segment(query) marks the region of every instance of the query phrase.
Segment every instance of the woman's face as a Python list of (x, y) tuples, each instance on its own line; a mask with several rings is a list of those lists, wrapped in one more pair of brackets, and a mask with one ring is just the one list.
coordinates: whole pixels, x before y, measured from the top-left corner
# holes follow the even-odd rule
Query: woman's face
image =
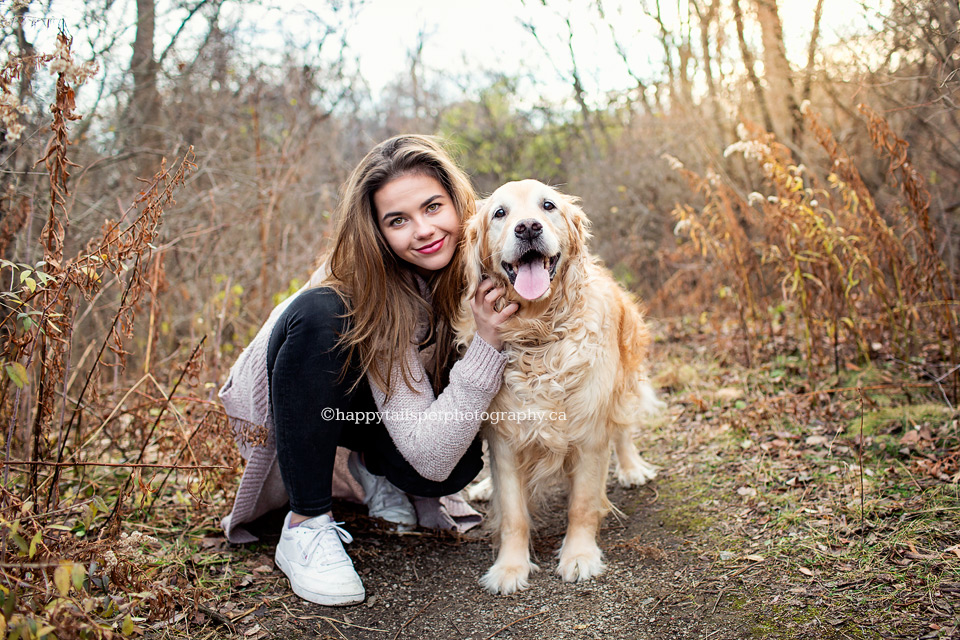
[(377, 223), (388, 244), (397, 256), (414, 266), (420, 274), (425, 276), (432, 272), (445, 268), (451, 262), (460, 234), (460, 220), (452, 199), (440, 183), (432, 176), (421, 174), (406, 174), (391, 180), (373, 194)]

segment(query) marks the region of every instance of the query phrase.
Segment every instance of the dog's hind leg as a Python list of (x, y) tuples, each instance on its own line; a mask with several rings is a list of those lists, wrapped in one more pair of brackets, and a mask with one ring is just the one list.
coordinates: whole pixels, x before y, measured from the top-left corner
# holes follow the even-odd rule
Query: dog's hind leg
[(614, 444), (617, 460), (617, 480), (621, 486), (626, 487), (642, 485), (656, 477), (658, 469), (644, 460), (639, 454), (629, 429), (624, 428), (618, 430), (614, 436)]
[(601, 573), (605, 568), (602, 558), (602, 553), (596, 542), (601, 520), (610, 507), (606, 497), (606, 479), (609, 463), (609, 444), (605, 443), (602, 450), (582, 451), (578, 460), (572, 464), (571, 485), (568, 509), (568, 529), (559, 553), (560, 559), (557, 572), (566, 582), (574, 582), (588, 579)]
[(499, 535), (499, 550), (496, 562), (480, 580), (481, 585), (493, 594), (510, 594), (527, 587), (529, 574), (538, 567), (530, 561), (530, 517), (524, 480), (518, 472), (518, 463), (515, 455), (507, 446), (501, 445), (496, 437), (491, 437), (490, 442), (491, 468), (493, 483), (493, 501), (492, 506), (494, 527)]

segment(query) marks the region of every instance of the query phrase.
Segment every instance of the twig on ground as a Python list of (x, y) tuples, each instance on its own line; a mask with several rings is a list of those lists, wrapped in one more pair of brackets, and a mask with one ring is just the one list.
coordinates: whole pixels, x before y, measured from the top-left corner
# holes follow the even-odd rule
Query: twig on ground
[(718, 607), (720, 601), (725, 592), (722, 588), (718, 594), (717, 598), (714, 604), (711, 613), (712, 616), (715, 613)]
[(231, 633), (236, 634), (237, 632), (232, 620), (218, 611), (206, 605), (198, 603), (196, 606), (198, 610), (205, 614), (216, 622), (230, 629)]
[(388, 631), (384, 629), (372, 628), (359, 625), (329, 618), (325, 616), (318, 616), (319, 618), (324, 620), (333, 621), (339, 624), (359, 629), (364, 630), (382, 633), (387, 633)]
[(541, 611), (519, 618), (513, 621), (502, 627), (490, 635), (483, 640), (489, 640), (510, 627), (518, 623), (526, 620), (543, 614), (547, 612), (546, 610), (541, 610)]
[[(761, 565), (764, 562), (753, 562), (755, 563), (745, 566), (721, 576), (721, 579), (725, 579), (731, 577), (737, 576), (745, 572)], [(721, 588), (721, 594), (723, 591)]]
[(243, 612), (237, 615), (230, 618), (230, 622), (236, 622), (256, 611), (256, 610), (262, 605), (258, 604)]
[(923, 491), (922, 487), (910, 471), (897, 457), (893, 459), (906, 471), (910, 478), (913, 483), (919, 491)]
[[(333, 620), (329, 618), (323, 617), (323, 621), (324, 620), (339, 634), (341, 638), (344, 638), (344, 640), (349, 640), (338, 627), (334, 624)], [(321, 631), (319, 623), (318, 625), (318, 631)]]
[(415, 619), (419, 616), (436, 600), (438, 596), (435, 596), (425, 605), (402, 625), (393, 638), (393, 640), (397, 640), (397, 639), (406, 627)]
[(318, 619), (322, 619), (324, 616), (300, 616), (293, 613), (290, 609), (285, 603), (281, 601), (280, 604), (286, 611), (289, 616), (296, 619), (301, 620)]

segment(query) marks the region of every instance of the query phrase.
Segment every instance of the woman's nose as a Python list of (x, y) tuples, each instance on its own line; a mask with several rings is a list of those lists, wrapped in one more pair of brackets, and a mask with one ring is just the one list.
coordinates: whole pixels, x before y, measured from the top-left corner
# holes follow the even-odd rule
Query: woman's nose
[(426, 238), (433, 234), (434, 229), (434, 225), (422, 217), (415, 221), (415, 236), (419, 238)]

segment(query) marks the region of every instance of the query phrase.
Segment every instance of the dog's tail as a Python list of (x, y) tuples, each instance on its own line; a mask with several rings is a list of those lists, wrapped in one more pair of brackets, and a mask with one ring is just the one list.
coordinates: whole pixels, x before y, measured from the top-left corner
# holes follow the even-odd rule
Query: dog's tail
[(622, 374), (619, 378), (620, 388), (616, 389), (615, 397), (617, 405), (612, 414), (614, 422), (629, 428), (645, 418), (650, 418), (660, 413), (667, 405), (658, 398), (646, 372), (646, 361), (649, 345), (652, 340), (649, 330), (638, 307), (628, 294), (617, 288), (623, 298), (621, 306), (622, 310), (619, 335), (620, 364)]
[(639, 404), (638, 409), (641, 415), (648, 417), (656, 416), (666, 409), (667, 403), (658, 398), (655, 390), (648, 379), (643, 378), (638, 385), (638, 389)]

